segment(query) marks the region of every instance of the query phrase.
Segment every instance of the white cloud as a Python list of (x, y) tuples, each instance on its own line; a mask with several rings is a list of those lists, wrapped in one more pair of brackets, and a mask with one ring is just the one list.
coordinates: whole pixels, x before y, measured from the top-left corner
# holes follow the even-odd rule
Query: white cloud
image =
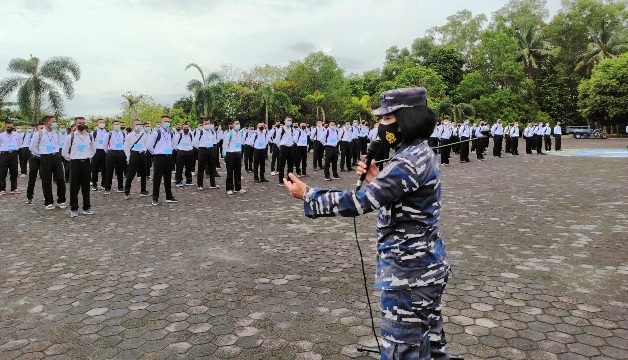
[[(347, 0), (212, 0), (108, 0), (99, 2), (78, 0), (3, 0), (0, 4), (3, 20), (0, 24), (0, 79), (8, 75), (5, 66), (12, 57), (28, 57), (30, 53), (42, 59), (60, 55), (72, 57), (81, 64), (82, 78), (75, 85), (75, 98), (66, 102), (66, 113), (71, 116), (92, 114), (114, 115), (119, 112), (122, 94), (128, 91), (149, 94), (158, 102), (169, 104), (186, 93), (185, 84), (197, 74), (183, 69), (190, 62), (196, 62), (208, 71), (217, 70), (221, 64), (227, 63), (243, 69), (268, 63), (286, 65), (289, 61), (303, 58), (309, 51), (320, 50), (335, 56), (348, 73), (381, 67), (386, 49), (392, 45), (409, 46), (415, 38), (423, 36), (426, 29), (444, 23), (446, 17), (464, 8), (489, 15), (507, 1), (480, 0), (475, 2), (428, 0), (391, 0), (387, 2)], [(560, 5), (558, 0), (550, 0), (550, 9), (553, 13)]]

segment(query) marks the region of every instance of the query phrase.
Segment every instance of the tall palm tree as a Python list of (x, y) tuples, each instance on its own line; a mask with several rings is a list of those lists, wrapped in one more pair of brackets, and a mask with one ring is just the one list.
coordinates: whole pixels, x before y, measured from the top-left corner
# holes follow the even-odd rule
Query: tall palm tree
[(197, 104), (202, 106), (202, 115), (207, 118), (211, 102), (211, 87), (221, 81), (220, 75), (216, 72), (211, 72), (206, 77), (200, 66), (195, 63), (191, 63), (186, 66), (185, 71), (192, 67), (198, 70), (202, 80), (194, 79), (190, 80), (187, 85), (187, 89), (195, 94)]
[(613, 58), (628, 50), (628, 37), (621, 37), (619, 33), (617, 24), (612, 21), (602, 20), (598, 29), (589, 28), (589, 30), (592, 41), (588, 44), (587, 51), (581, 54), (580, 60), (576, 65), (575, 69), (578, 70), (585, 68), (588, 74), (596, 63), (607, 58)]
[(43, 104), (47, 102), (57, 115), (63, 111), (63, 95), (70, 100), (73, 96), (74, 92), (73, 82), (80, 79), (80, 68), (77, 62), (68, 57), (54, 57), (40, 64), (39, 58), (31, 56), (30, 59), (15, 58), (9, 61), (8, 71), (27, 76), (13, 76), (0, 81), (0, 97), (5, 96), (17, 90), (17, 102), (22, 113), (26, 117), (32, 117), (35, 122), (41, 117)]
[(515, 31), (515, 36), (520, 52), (518, 58), (519, 61), (523, 62), (526, 75), (530, 78), (533, 74), (534, 70), (538, 69), (543, 57), (551, 53), (551, 46), (549, 42), (541, 40), (541, 35), (536, 27), (525, 27)]
[(125, 100), (123, 104), (126, 107), (128, 107), (131, 119), (132, 120), (136, 118), (137, 106), (142, 100), (145, 96), (141, 94), (139, 95), (133, 95), (130, 91), (120, 96)]

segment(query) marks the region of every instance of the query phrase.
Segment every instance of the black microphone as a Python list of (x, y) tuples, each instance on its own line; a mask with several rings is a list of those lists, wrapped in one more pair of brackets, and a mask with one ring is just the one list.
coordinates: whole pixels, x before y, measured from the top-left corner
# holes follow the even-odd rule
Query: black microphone
[(374, 140), (370, 142), (368, 147), (365, 162), (367, 168), (367, 172), (361, 175), (359, 179), (356, 184), (356, 191), (360, 189), (366, 177), (371, 162), (376, 156), (380, 149), (381, 145), (381, 140)]

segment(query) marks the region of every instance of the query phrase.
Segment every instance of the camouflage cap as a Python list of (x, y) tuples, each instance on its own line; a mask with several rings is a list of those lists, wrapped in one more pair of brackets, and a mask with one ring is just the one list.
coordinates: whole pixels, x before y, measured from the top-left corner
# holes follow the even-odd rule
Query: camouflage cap
[(380, 94), (380, 107), (372, 111), (373, 115), (380, 116), (389, 114), (401, 108), (421, 106), (426, 106), (427, 102), (426, 89), (423, 87), (414, 87), (412, 88), (403, 88), (386, 91)]

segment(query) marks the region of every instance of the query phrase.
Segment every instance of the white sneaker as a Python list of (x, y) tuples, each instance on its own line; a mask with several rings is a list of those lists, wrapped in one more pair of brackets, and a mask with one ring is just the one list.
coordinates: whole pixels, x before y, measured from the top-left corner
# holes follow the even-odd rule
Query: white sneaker
[(71, 211), (70, 216), (72, 218), (78, 217), (78, 211), (73, 211), (75, 210)]
[(240, 193), (244, 193), (248, 192), (244, 189), (242, 189), (240, 190), (235, 192)]
[(58, 203), (59, 208), (62, 209), (66, 208), (67, 205), (64, 203)]
[(84, 210), (81, 212), (85, 215), (93, 215), (96, 213), (90, 208), (86, 210)]
[(48, 204), (50, 205), (46, 205), (45, 208), (47, 210), (54, 210), (55, 208), (54, 204)]
[(26, 174), (21, 174), (20, 177), (22, 178), (26, 177)]
[(228, 192), (227, 190), (227, 195), (232, 195), (235, 193), (231, 190), (229, 190)]
[(271, 176), (274, 176), (279, 174), (275, 171), (272, 171), (271, 174)]

